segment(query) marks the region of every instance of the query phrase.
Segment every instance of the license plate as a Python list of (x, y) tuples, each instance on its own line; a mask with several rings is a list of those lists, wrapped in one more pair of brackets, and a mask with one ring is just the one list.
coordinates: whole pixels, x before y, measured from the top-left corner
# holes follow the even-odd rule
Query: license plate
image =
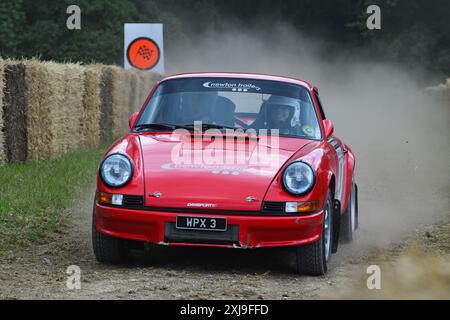
[(176, 221), (176, 228), (179, 229), (200, 230), (215, 231), (227, 231), (227, 220), (224, 218), (201, 217), (181, 216), (177, 216)]

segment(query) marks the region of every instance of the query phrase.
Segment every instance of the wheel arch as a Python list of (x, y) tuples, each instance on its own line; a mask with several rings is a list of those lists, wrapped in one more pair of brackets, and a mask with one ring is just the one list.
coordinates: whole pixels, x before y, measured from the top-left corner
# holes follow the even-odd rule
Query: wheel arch
[(332, 253), (336, 253), (338, 248), (340, 231), (341, 217), (341, 205), (339, 200), (335, 199), (336, 193), (335, 195), (336, 189), (336, 178), (333, 172), (329, 171), (329, 181), (327, 185), (328, 186), (327, 191), (330, 190), (333, 197), (332, 201), (333, 219), (333, 229), (332, 239), (333, 237), (332, 246)]
[(345, 145), (347, 152), (345, 156), (346, 171), (345, 182), (345, 194), (343, 206), (345, 203), (345, 208), (344, 213), (347, 212), (348, 208), (351, 187), (354, 176), (356, 164), (355, 157), (353, 153), (349, 147)]

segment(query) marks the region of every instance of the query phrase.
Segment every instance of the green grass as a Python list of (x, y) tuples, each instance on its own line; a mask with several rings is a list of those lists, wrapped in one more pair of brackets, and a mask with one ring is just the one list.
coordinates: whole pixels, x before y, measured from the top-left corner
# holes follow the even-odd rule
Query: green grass
[(39, 244), (57, 233), (64, 231), (70, 222), (70, 218), (63, 213), (67, 207), (73, 204), (73, 200), (81, 196), (86, 187), (95, 184), (96, 170), (105, 148), (95, 148), (86, 150), (71, 152), (54, 159), (20, 164), (8, 164), (0, 168), (0, 253), (25, 247), (31, 244)]

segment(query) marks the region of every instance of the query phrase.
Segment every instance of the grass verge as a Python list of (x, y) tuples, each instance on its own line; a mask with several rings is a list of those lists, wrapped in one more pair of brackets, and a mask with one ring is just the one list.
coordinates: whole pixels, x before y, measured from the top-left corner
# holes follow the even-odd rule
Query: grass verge
[(70, 216), (63, 214), (68, 205), (73, 205), (73, 199), (76, 199), (87, 186), (95, 184), (97, 166), (104, 152), (104, 148), (94, 148), (86, 150), (74, 151), (50, 160), (31, 162), (20, 164), (8, 164), (0, 168), (0, 256), (8, 251), (22, 248), (28, 245), (41, 243), (56, 233), (62, 232), (70, 221)]

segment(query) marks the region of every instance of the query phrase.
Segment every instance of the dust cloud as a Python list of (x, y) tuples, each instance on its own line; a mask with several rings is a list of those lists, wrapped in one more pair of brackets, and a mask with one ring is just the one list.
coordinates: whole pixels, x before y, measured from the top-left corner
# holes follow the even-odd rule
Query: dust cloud
[(359, 202), (360, 226), (356, 247), (365, 248), (373, 246), (380, 246), (399, 241), (415, 229), (427, 224), (438, 223), (450, 216), (449, 199), (449, 171), (450, 155), (449, 132), (450, 105), (437, 97), (424, 93), (423, 88), (426, 84), (426, 73), (418, 66), (417, 70), (407, 70), (400, 66), (377, 61), (375, 57), (369, 58), (371, 50), (339, 50), (323, 40), (300, 34), (281, 24), (266, 30), (231, 28), (223, 32), (213, 32), (200, 36), (192, 42), (173, 45), (168, 57), (168, 73), (176, 73), (202, 71), (224, 71), (257, 72), (296, 77), (310, 82), (318, 87), (327, 117), (334, 122), (336, 135), (349, 145), (356, 154), (357, 164), (356, 180), (359, 187)]

